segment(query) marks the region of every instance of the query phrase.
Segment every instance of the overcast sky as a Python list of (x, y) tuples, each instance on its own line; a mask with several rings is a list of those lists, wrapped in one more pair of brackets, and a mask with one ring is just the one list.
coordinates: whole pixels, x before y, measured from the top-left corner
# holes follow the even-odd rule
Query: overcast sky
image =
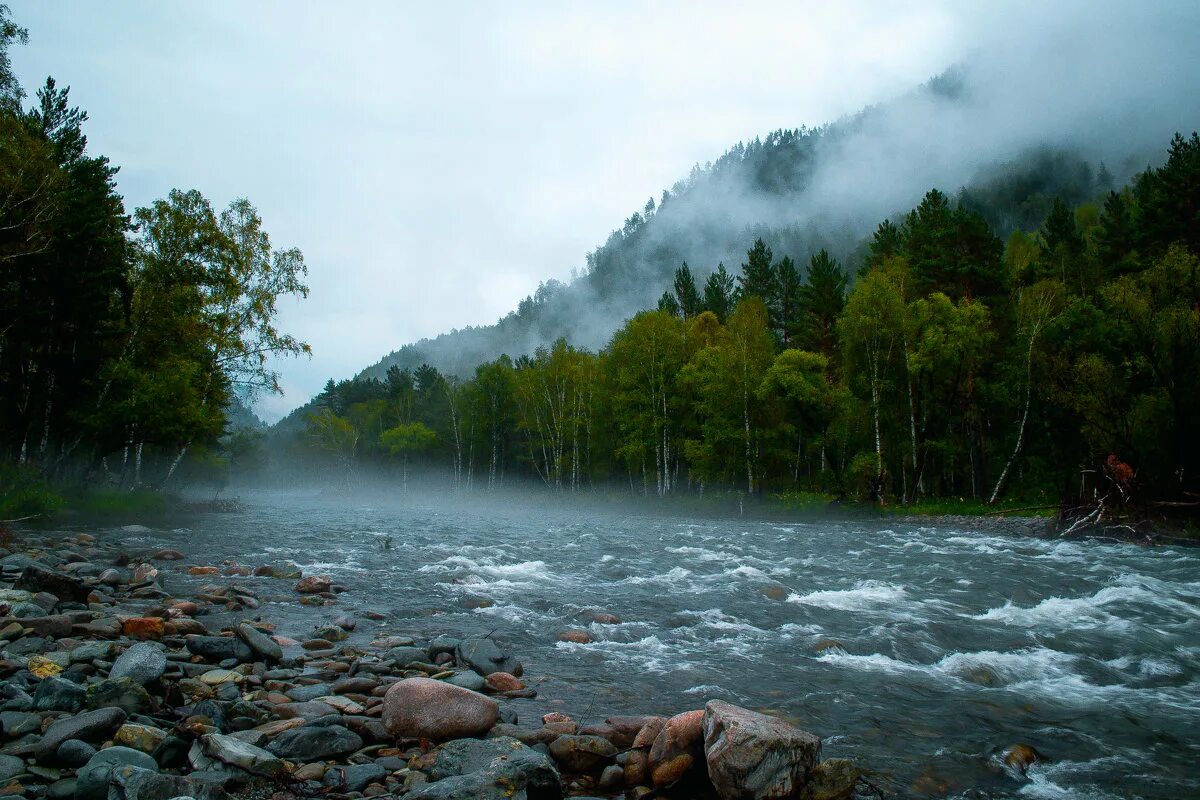
[(29, 29), (31, 43), (12, 52), (17, 73), (30, 93), (50, 74), (71, 87), (72, 101), (88, 110), (90, 148), (120, 164), (119, 184), (130, 210), (179, 188), (197, 188), (219, 205), (244, 195), (258, 207), (276, 246), (300, 246), (309, 266), (310, 299), (283, 305), (281, 326), (313, 344), (313, 358), (281, 364), (285, 397), (262, 399), (258, 411), (269, 420), (304, 402), (330, 377), (345, 378), (403, 344), (456, 327), (494, 322), (546, 278), (566, 279), (623, 219), (698, 163), (713, 159), (735, 142), (779, 128), (818, 125), (905, 92), (981, 47), (1002, 45), (1004, 25), (1025, 31), (1063, 25), (1071, 17), (1057, 4), (1050, 20), (1033, 4), (980, 12), (972, 3), (866, 3), (853, 9), (836, 3), (464, 4), (333, 2), (77, 2), (9, 0), (15, 20)]

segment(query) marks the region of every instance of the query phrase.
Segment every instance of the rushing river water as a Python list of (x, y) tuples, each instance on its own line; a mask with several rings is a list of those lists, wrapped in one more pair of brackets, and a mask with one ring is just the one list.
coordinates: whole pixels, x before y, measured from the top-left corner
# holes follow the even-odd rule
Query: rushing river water
[[(428, 505), (263, 495), (249, 498), (247, 513), (202, 515), (178, 525), (114, 527), (108, 534), (137, 545), (176, 547), (193, 563), (296, 561), (309, 572), (328, 573), (350, 590), (336, 607), (303, 609), (277, 580), (237, 579), (279, 599), (262, 610), (292, 636), (347, 609), (372, 609), (390, 615), (378, 628), (360, 626), (360, 639), (381, 631), (427, 637), (442, 633), (489, 633), (522, 659), (540, 698), (513, 704), (524, 717), (560, 706), (593, 722), (613, 713), (675, 713), (717, 698), (777, 712), (825, 738), (825, 756), (854, 756), (880, 773), (875, 780), (898, 794), (973, 797), (1200, 797), (1200, 550), (1004, 536), (957, 528), (866, 522), (787, 523), (603, 513), (563, 507)], [(1051, 759), (1022, 777), (1004, 770), (997, 757), (1004, 746), (1028, 742)], [(595, 642), (580, 646), (555, 641), (559, 631), (586, 626)], [(596, 610), (619, 615), (620, 625), (588, 624)]]

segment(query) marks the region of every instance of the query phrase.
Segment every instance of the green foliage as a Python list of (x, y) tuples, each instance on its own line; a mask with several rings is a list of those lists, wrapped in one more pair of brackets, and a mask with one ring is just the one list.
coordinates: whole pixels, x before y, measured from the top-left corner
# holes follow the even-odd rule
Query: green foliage
[(28, 109), (21, 106), (25, 94), (13, 78), (7, 47), (27, 38), (0, 4), (0, 331), (0, 460), (36, 470), (53, 482), (102, 480), (129, 490), (168, 483), (189, 451), (194, 457), (189, 474), (214, 482), (228, 470), (227, 408), (259, 391), (280, 391), (271, 358), (308, 353), (308, 346), (276, 328), (277, 300), (282, 295), (305, 296), (304, 261), (297, 249), (274, 249), (252, 204), (240, 198), (219, 214), (199, 192), (175, 191), (128, 217), (115, 184), (116, 168), (103, 156), (90, 154), (84, 128), (88, 115), (70, 103), (69, 93), (49, 77)]
[(43, 516), (51, 514), (63, 505), (63, 498), (53, 490), (39, 471), (29, 468), (12, 465), (0, 465), (0, 520), (12, 520), (33, 516)]

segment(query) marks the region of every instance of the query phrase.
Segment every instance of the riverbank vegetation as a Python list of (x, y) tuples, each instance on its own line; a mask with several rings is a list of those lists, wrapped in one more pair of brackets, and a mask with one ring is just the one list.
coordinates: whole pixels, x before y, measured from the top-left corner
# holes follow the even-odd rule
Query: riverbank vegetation
[(31, 100), (13, 76), (7, 48), (28, 38), (0, 5), (0, 334), (0, 454), (4, 486), (0, 494), (0, 519), (48, 512), (62, 503), (59, 495), (98, 485), (122, 491), (130, 503), (138, 490), (169, 486), (187, 455), (198, 465), (227, 458), (230, 408), (258, 391), (279, 391), (269, 357), (307, 353), (308, 346), (275, 328), (276, 301), (282, 295), (305, 295), (305, 264), (299, 250), (273, 248), (254, 205), (237, 198), (221, 211), (197, 191), (177, 191), (129, 214), (115, 186), (117, 170), (106, 157), (90, 153), (84, 127), (88, 114), (70, 105), (69, 92), (49, 77)]

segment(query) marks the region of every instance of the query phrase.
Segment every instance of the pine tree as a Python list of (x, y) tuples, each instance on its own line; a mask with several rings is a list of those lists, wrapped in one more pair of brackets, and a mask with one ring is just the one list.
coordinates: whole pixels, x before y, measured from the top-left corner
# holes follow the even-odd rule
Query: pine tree
[(705, 283), (703, 294), (703, 310), (712, 312), (720, 322), (724, 323), (732, 309), (736, 292), (735, 281), (729, 274), (723, 264), (719, 263), (716, 271), (710, 274)]
[(812, 256), (805, 281), (799, 290), (796, 338), (801, 348), (832, 356), (836, 347), (836, 320), (841, 314), (845, 304), (847, 277), (836, 260), (831, 257), (824, 248)]
[(785, 349), (792, 345), (798, 321), (800, 301), (801, 280), (795, 264), (790, 257), (784, 256), (779, 262), (776, 268), (777, 280), (777, 293), (774, 311), (775, 325), (779, 340)]
[(758, 237), (747, 254), (747, 261), (741, 265), (742, 273), (738, 278), (739, 291), (738, 300), (757, 295), (770, 310), (777, 292), (777, 278), (771, 249), (767, 247), (762, 239)]
[(694, 278), (686, 261), (675, 271), (674, 282), (674, 290), (680, 312), (685, 319), (689, 319), (699, 313), (702, 309), (701, 298)]

